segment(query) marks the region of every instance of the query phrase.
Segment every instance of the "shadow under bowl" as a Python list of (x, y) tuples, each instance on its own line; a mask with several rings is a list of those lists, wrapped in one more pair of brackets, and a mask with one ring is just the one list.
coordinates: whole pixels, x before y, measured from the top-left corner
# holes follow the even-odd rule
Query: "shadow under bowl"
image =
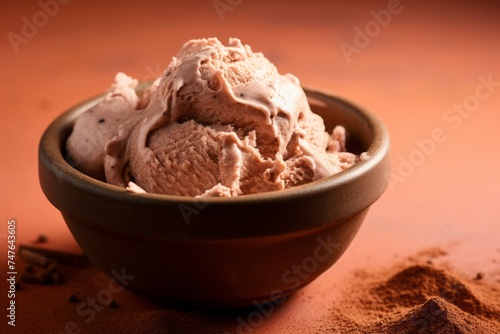
[(375, 115), (335, 95), (310, 88), (304, 88), (313, 112), (322, 116), (329, 131), (336, 125), (343, 125), (348, 131), (347, 149), (358, 154), (366, 151), (369, 158), (336, 175), (304, 185), (284, 190), (230, 198), (205, 198), (201, 199), (153, 194), (132, 194), (123, 189), (92, 178), (73, 168), (65, 159), (65, 142), (71, 131), (76, 118), (102, 97), (93, 98), (67, 111), (53, 121), (42, 136), (39, 147), (39, 178), (42, 189), (49, 201), (60, 211), (73, 236), (94, 265), (126, 288), (169, 303), (201, 307), (242, 307), (269, 301), (276, 301), (293, 293), (316, 278), (336, 262), (351, 243), (362, 223), (370, 206), (382, 195), (388, 185), (390, 176), (388, 132), (383, 124)]

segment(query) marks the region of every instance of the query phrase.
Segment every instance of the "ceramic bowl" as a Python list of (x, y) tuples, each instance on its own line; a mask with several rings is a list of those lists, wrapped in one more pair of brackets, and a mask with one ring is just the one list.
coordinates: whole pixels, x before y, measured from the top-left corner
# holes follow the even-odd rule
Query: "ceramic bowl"
[(170, 303), (206, 307), (237, 307), (281, 300), (311, 282), (334, 264), (346, 250), (358, 231), (370, 207), (383, 193), (388, 185), (390, 176), (389, 155), (389, 137), (385, 126), (375, 115), (334, 94), (304, 87), (313, 111), (323, 116), (328, 131), (338, 124), (343, 125), (348, 131), (347, 149), (356, 153), (367, 152), (369, 158), (336, 175), (304, 185), (284, 190), (230, 198), (208, 198), (200, 199), (154, 194), (136, 194), (92, 178), (73, 168), (65, 159), (65, 142), (77, 117), (103, 96), (92, 98), (68, 110), (52, 122), (42, 136), (39, 147), (39, 178), (42, 189), (48, 199), (61, 213), (73, 236), (94, 265), (129, 289)]

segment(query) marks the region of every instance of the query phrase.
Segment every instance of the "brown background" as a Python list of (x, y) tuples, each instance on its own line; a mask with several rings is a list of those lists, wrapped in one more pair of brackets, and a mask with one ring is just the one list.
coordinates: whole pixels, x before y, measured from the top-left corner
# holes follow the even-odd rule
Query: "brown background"
[[(0, 126), (0, 294), (5, 301), (6, 244), (7, 220), (13, 218), (17, 221), (17, 243), (29, 243), (41, 233), (48, 235), (50, 247), (75, 251), (77, 247), (59, 214), (45, 198), (37, 183), (37, 145), (42, 132), (57, 115), (78, 102), (107, 89), (116, 73), (122, 71), (141, 80), (147, 80), (158, 76), (187, 39), (216, 36), (224, 42), (229, 37), (237, 37), (257, 51), (262, 51), (283, 73), (291, 72), (301, 79), (302, 84), (335, 92), (376, 113), (387, 125), (391, 135), (394, 182), (372, 209), (354, 242), (338, 263), (316, 281), (300, 292), (254, 331), (259, 333), (300, 331), (327, 316), (329, 307), (350, 273), (360, 268), (377, 268), (430, 247), (440, 246), (449, 252), (447, 260), (458, 270), (470, 276), (481, 270), (487, 279), (497, 283), (500, 276), (500, 185), (498, 148), (500, 115), (500, 38), (499, 7), (492, 2), (402, 0), (386, 27), (382, 27), (348, 60), (339, 47), (343, 42), (355, 46), (356, 28), (364, 29), (374, 18), (370, 12), (388, 9), (388, 1), (338, 3), (315, 0), (287, 2), (220, 0), (232, 8), (219, 16), (212, 1), (182, 1), (98, 2), (75, 0), (60, 4), (55, 14), (44, 23), (40, 3), (33, 1), (1, 3), (1, 82), (0, 99), (3, 103)], [(49, 300), (35, 303), (40, 294), (18, 291), (18, 331), (62, 332), (67, 321), (75, 321), (84, 332), (118, 329), (117, 313), (102, 312), (88, 325), (74, 313), (75, 306), (63, 304), (65, 291), (51, 291)], [(215, 332), (235, 332), (238, 325), (235, 316), (186, 311), (180, 312), (162, 308), (125, 291), (120, 297), (131, 332), (139, 332), (140, 322), (131, 320), (161, 314), (155, 326), (169, 333), (197, 332), (191, 326), (210, 327)], [(461, 118), (449, 109), (471, 101), (478, 88), (480, 93), (490, 93)], [(23, 25), (35, 18), (41, 26), (35, 31), (24, 30), (24, 42), (16, 46), (11, 43), (12, 35), (23, 36)], [(429, 142), (435, 129), (442, 132), (442, 140), (423, 152), (418, 143)], [(88, 273), (89, 277), (106, 286), (106, 279), (98, 273)], [(492, 80), (491, 92), (481, 87), (480, 77)], [(5, 328), (5, 309), (2, 303), (0, 328)], [(47, 317), (58, 312), (65, 315), (47, 322)]]

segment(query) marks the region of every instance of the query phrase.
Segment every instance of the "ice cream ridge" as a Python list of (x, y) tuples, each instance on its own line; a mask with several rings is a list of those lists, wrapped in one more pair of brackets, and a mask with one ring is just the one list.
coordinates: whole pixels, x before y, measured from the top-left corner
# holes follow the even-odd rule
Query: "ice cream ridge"
[(191, 40), (185, 43), (161, 76), (145, 89), (139, 89), (138, 81), (122, 73), (117, 74), (114, 83), (102, 100), (79, 116), (66, 143), (67, 159), (75, 168), (90, 176), (133, 191), (192, 197), (221, 196), (230, 197), (279, 190), (308, 183), (337, 173), (350, 167), (359, 160), (359, 156), (345, 151), (345, 129), (337, 125), (331, 133), (326, 133), (323, 118), (312, 112), (298, 78), (290, 74), (281, 75), (273, 64), (259, 52), (253, 52), (249, 46), (234, 37), (225, 46), (216, 38)]

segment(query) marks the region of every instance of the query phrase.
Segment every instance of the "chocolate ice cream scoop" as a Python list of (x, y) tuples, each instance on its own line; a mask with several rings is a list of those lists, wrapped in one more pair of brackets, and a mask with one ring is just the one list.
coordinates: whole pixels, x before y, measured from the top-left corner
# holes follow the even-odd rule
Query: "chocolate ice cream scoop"
[(137, 114), (137, 109), (149, 103), (149, 91), (155, 86), (153, 85), (139, 97), (136, 92), (138, 81), (122, 73), (118, 73), (115, 78), (115, 82), (100, 103), (90, 108), (80, 116), (75, 122), (72, 135), (68, 139), (66, 143), (66, 148), (68, 153), (67, 158), (71, 163), (81, 171), (88, 175), (101, 180), (105, 180), (104, 164), (105, 154), (104, 148), (107, 142), (117, 135), (119, 125), (133, 117)]
[[(298, 79), (290, 74), (281, 74), (269, 60), (234, 37), (225, 46), (216, 38), (189, 40), (182, 47), (160, 78), (142, 94), (135, 92), (137, 82), (130, 84), (131, 78), (120, 76), (105, 100), (87, 112), (98, 116), (82, 116), (69, 139), (67, 147), (70, 156), (83, 160), (77, 146), (94, 131), (97, 117), (113, 116), (91, 160), (80, 170), (97, 175), (95, 171), (104, 169), (106, 182), (126, 188), (131, 181), (147, 192), (185, 196), (235, 196), (284, 189), (330, 176), (352, 166), (359, 159), (357, 155), (345, 152), (345, 131), (337, 131), (329, 135), (321, 117), (313, 113)], [(112, 111), (112, 102), (118, 107)]]

